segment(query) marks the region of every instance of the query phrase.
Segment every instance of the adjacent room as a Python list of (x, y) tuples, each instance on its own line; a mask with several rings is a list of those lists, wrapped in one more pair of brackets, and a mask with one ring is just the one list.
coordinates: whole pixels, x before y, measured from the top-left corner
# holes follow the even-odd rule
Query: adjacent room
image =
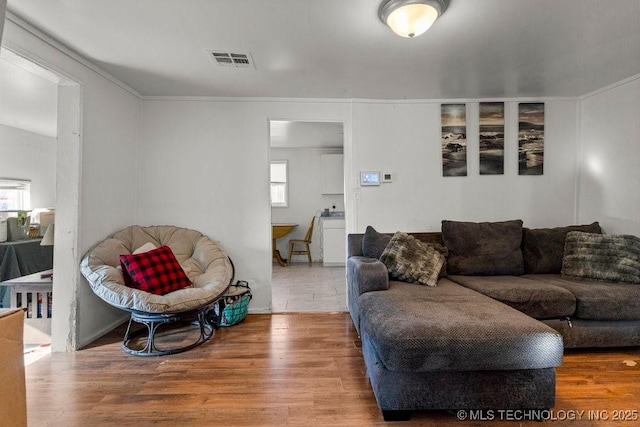
[(274, 247), (274, 257), (272, 275), (272, 312), (323, 312), (346, 311), (345, 262), (346, 258), (345, 233), (343, 123), (277, 121), (270, 120), (270, 169), (272, 238)]
[[(486, 0), (164, 1), (0, 0), (0, 378), (0, 424), (13, 426), (104, 425), (382, 425), (399, 420), (402, 425), (633, 425), (640, 417), (640, 197), (640, 4), (637, 0)], [(47, 349), (30, 361), (25, 354), (43, 346)]]
[(0, 284), (0, 308), (15, 306), (25, 308), (24, 343), (25, 359), (27, 363), (45, 355), (51, 348), (53, 242), (53, 224), (55, 219), (58, 88), (58, 80), (55, 75), (29, 61), (3, 50), (0, 54), (0, 91), (2, 98), (0, 105), (0, 148), (3, 154), (0, 158)]

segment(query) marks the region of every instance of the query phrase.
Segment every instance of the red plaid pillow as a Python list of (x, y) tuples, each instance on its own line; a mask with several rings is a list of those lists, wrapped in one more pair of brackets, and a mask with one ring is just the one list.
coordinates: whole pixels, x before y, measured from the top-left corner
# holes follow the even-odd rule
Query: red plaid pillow
[(124, 255), (120, 255), (120, 260), (125, 276), (125, 282), (129, 282), (126, 277), (128, 273), (131, 280), (127, 285), (141, 290), (159, 295), (163, 295), (176, 290), (191, 286), (192, 282), (187, 277), (171, 250), (167, 245), (147, 252), (138, 254)]

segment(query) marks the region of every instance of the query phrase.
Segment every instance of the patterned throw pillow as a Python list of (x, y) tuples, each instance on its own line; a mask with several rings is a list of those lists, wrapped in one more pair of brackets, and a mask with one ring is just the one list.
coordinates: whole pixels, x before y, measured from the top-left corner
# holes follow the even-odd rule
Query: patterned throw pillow
[(573, 231), (569, 231), (566, 237), (562, 271), (562, 276), (578, 279), (584, 279), (608, 282), (622, 282), (640, 284), (640, 237), (628, 235), (606, 235)]
[[(130, 276), (124, 268), (123, 270), (122, 264), (116, 268), (122, 273), (124, 281), (126, 286), (131, 287), (136, 287), (132, 280)], [(157, 248), (157, 246), (152, 243), (148, 242), (133, 251), (134, 256), (135, 255), (149, 251)]]
[(120, 262), (124, 271), (128, 274), (132, 282), (126, 284), (129, 286), (144, 291), (159, 295), (163, 295), (176, 290), (191, 286), (192, 282), (187, 277), (171, 250), (167, 245), (156, 249), (138, 254), (124, 255), (120, 255)]
[(380, 261), (386, 265), (391, 276), (396, 279), (412, 283), (417, 282), (429, 286), (437, 286), (439, 273), (444, 263), (445, 259), (439, 252), (430, 245), (425, 244), (414, 237), (402, 232), (396, 232), (380, 257)]
[(569, 231), (578, 231), (590, 233), (603, 234), (598, 221), (588, 225), (574, 225), (563, 227), (531, 229), (523, 228), (522, 241), (522, 249), (524, 264), (525, 274), (544, 274), (548, 273), (557, 274), (561, 273), (566, 236)]

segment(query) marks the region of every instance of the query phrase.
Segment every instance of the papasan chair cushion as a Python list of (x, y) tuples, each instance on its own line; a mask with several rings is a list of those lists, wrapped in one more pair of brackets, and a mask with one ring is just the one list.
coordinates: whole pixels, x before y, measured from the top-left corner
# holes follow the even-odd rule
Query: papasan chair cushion
[[(131, 318), (123, 343), (124, 350), (134, 355), (162, 355), (175, 353), (186, 350), (209, 340), (213, 334), (211, 315), (215, 311), (214, 306), (222, 297), (234, 280), (234, 268), (230, 259), (220, 248), (216, 242), (197, 231), (173, 226), (149, 226), (145, 227), (134, 225), (117, 232), (97, 244), (88, 251), (81, 261), (80, 270), (89, 283), (95, 294), (111, 305), (131, 312)], [(126, 285), (120, 261), (120, 255), (132, 254), (141, 248), (146, 248), (168, 246), (193, 285), (161, 295), (146, 292)], [(159, 326), (170, 323), (181, 322), (194, 317), (192, 324), (200, 327), (200, 337), (198, 341), (187, 346), (166, 350), (156, 348), (155, 333)], [(132, 321), (144, 324), (147, 329), (147, 342), (141, 350), (131, 348), (130, 343), (141, 331), (130, 333)]]
[[(112, 235), (89, 250), (81, 262), (81, 271), (88, 281), (93, 291), (102, 299), (112, 305), (124, 309), (152, 313), (175, 313), (193, 310), (216, 300), (225, 292), (233, 278), (233, 269), (230, 259), (219, 247), (217, 243), (197, 231), (173, 226), (154, 226), (144, 227), (136, 225), (126, 228)], [(193, 287), (186, 288), (163, 295), (157, 295), (126, 286), (119, 258), (123, 254), (131, 254), (149, 242), (156, 247), (169, 246), (188, 277), (193, 283)]]

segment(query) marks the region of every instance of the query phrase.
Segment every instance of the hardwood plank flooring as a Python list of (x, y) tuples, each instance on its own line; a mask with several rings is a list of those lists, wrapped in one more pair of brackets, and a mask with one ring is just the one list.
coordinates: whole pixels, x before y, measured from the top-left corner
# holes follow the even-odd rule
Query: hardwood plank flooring
[(82, 350), (72, 353), (54, 353), (26, 367), (29, 426), (284, 426), (376, 426), (389, 424), (404, 426), (487, 426), (492, 425), (615, 426), (640, 425), (640, 421), (614, 420), (615, 411), (636, 411), (621, 414), (634, 419), (640, 416), (640, 348), (567, 351), (563, 364), (557, 371), (557, 403), (549, 419), (542, 422), (519, 422), (517, 413), (500, 421), (500, 414), (484, 414), (484, 420), (460, 421), (455, 412), (415, 412), (410, 422), (384, 423), (365, 373), (360, 343), (348, 313), (300, 313), (271, 315), (250, 315), (240, 324), (217, 331), (212, 341), (185, 353), (165, 357), (145, 358), (127, 355), (120, 349), (123, 328), (119, 328)]

